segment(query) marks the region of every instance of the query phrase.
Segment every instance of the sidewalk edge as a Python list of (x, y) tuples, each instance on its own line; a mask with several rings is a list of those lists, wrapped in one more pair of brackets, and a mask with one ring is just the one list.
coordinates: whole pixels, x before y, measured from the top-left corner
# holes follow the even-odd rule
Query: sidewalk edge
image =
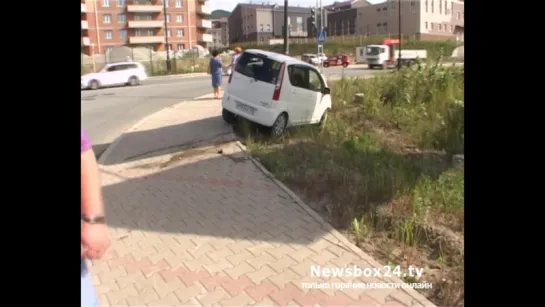
[(163, 108), (146, 116), (140, 120), (134, 125), (130, 128), (125, 131), (115, 139), (101, 155), (97, 161), (99, 166), (104, 165), (108, 158), (111, 153), (120, 142), (125, 138), (128, 133), (137, 129), (147, 121), (153, 116), (163, 111), (176, 105), (190, 101), (201, 99), (205, 97), (211, 96), (211, 94), (207, 94), (205, 95), (199, 96), (189, 100), (183, 100), (170, 105)]
[[(258, 161), (251, 154), (245, 145), (243, 145), (240, 141), (236, 141), (237, 146), (243, 150), (249, 158), (259, 169), (262, 172), (276, 184), (281, 189), (285, 192), (305, 211), (321, 225), (325, 229), (331, 232), (334, 237), (339, 241), (337, 242), (331, 242), (346, 248), (347, 248), (352, 252), (368, 262), (372, 265), (377, 268), (385, 266), (376, 261), (376, 260), (356, 246), (317, 213), (295, 194), (294, 192), (281, 182)], [(402, 290), (408, 294), (419, 303), (427, 307), (435, 307), (437, 306), (427, 299), (419, 292), (411, 288), (402, 288)]]

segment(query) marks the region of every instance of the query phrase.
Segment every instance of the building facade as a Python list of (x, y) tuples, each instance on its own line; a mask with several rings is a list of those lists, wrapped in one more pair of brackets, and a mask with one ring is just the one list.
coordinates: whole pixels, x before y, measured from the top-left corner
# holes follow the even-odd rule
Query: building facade
[(372, 5), (364, 0), (351, 0), (349, 1), (336, 2), (330, 5), (324, 7), (325, 14), (324, 19), (324, 25), (329, 36), (355, 35), (357, 31), (357, 8)]
[[(82, 18), (82, 52), (88, 55), (106, 53), (113, 48), (122, 46), (151, 48), (155, 51), (190, 49), (198, 44), (204, 47), (213, 42), (212, 36), (206, 32), (212, 27), (211, 22), (205, 18), (212, 12), (206, 4), (207, 0), (81, 0)], [(166, 15), (164, 10), (166, 5)], [(168, 37), (168, 47), (166, 43)]]
[[(284, 13), (284, 7), (277, 5), (239, 3), (228, 18), (228, 22), (229, 40), (231, 44), (235, 43), (246, 42), (268, 43), (271, 40), (283, 37)], [(301, 38), (308, 37), (309, 33), (307, 20), (309, 19), (312, 13), (310, 8), (296, 7), (288, 7), (288, 23), (290, 27), (290, 37), (295, 38)]]
[(213, 48), (223, 48), (229, 45), (229, 35), (228, 22), (228, 18), (224, 17), (224, 18), (215, 19), (211, 20), (212, 24), (212, 28), (208, 31), (212, 35), (213, 41), (209, 46)]
[[(412, 1), (401, 1), (401, 33), (406, 36), (412, 36), (417, 39), (436, 40), (443, 40), (447, 39), (458, 40), (463, 40), (464, 18), (464, 2), (457, 0), (416, 0)], [(382, 3), (357, 8), (356, 34), (363, 35), (374, 35), (397, 36), (399, 32), (399, 21), (398, 0), (389, 0)]]

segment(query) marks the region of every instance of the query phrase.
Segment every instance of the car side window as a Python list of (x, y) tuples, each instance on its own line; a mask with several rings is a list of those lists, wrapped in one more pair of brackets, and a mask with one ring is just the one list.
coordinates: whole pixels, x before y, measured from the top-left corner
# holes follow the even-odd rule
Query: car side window
[(301, 88), (313, 91), (320, 92), (322, 88), (322, 80), (319, 74), (313, 69), (309, 67), (305, 66), (300, 66), (292, 65), (288, 67), (289, 80), (292, 86)]
[(112, 66), (106, 69), (108, 70), (105, 71), (109, 72), (113, 72), (119, 70), (117, 65), (113, 65), (115, 66)]

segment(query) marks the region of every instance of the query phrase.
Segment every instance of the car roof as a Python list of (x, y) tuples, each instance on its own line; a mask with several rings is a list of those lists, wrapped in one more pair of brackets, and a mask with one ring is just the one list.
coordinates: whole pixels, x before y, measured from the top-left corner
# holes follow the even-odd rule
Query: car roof
[(289, 65), (290, 64), (294, 64), (312, 67), (314, 67), (306, 62), (296, 59), (292, 57), (288, 56), (282, 54), (264, 50), (256, 49), (248, 49), (244, 51), (247, 53), (258, 54), (263, 55), (275, 61), (280, 62), (284, 62)]

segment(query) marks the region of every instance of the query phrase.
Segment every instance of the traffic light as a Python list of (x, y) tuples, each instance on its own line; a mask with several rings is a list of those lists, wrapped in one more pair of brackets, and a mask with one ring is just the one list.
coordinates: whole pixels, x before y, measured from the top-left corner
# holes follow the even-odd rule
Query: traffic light
[(315, 8), (311, 8), (311, 13), (310, 20), (311, 28), (313, 29), (317, 29), (316, 24), (316, 10)]

